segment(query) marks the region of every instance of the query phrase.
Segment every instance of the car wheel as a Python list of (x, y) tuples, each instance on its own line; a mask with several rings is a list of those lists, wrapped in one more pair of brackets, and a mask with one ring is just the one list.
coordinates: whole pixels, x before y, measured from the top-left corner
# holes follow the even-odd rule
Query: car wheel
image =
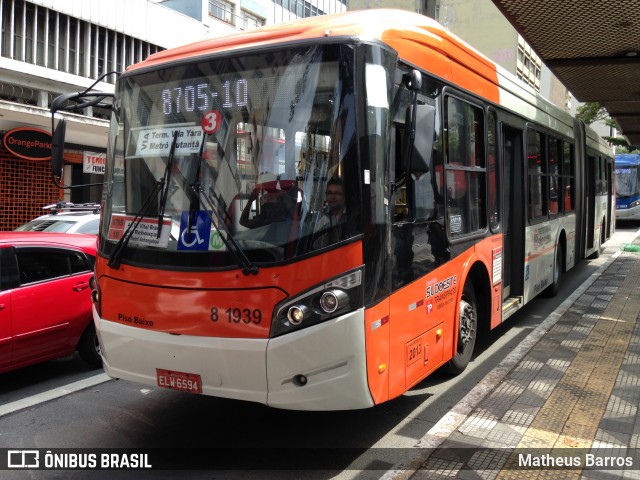
[(80, 356), (83, 360), (92, 366), (97, 368), (102, 366), (102, 359), (100, 355), (100, 347), (94, 325), (92, 321), (87, 327), (80, 340), (77, 349)]

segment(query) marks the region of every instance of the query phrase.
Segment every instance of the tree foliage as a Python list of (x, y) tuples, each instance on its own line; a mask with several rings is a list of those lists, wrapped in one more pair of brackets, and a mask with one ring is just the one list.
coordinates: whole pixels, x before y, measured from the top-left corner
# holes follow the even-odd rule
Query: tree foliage
[(597, 121), (603, 121), (610, 118), (605, 108), (601, 106), (598, 102), (588, 102), (579, 106), (576, 110), (576, 117), (581, 120), (586, 124), (589, 125)]
[[(597, 102), (588, 102), (579, 106), (576, 110), (576, 117), (588, 125), (598, 121), (602, 121), (607, 126), (617, 129), (619, 128), (613, 119), (610, 118), (606, 109)], [(640, 146), (629, 145), (623, 137), (615, 137), (605, 136), (604, 139), (611, 145), (615, 146), (616, 153), (634, 153), (638, 150), (640, 150)]]

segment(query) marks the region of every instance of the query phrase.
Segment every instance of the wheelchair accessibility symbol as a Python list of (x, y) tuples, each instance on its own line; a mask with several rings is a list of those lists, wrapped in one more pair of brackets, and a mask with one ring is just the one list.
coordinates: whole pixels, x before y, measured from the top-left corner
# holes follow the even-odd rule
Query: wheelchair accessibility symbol
[(209, 215), (204, 211), (198, 211), (194, 212), (190, 223), (189, 220), (190, 212), (186, 211), (181, 213), (180, 232), (177, 246), (178, 250), (208, 250), (210, 241), (211, 231), (211, 221)]
[[(180, 238), (182, 245), (188, 248), (194, 247), (195, 245), (199, 245), (205, 242), (200, 236), (197, 226), (191, 226), (191, 232), (187, 235), (187, 229), (182, 230), (181, 234), (181, 238)], [(186, 240), (189, 238), (193, 239), (190, 241)]]

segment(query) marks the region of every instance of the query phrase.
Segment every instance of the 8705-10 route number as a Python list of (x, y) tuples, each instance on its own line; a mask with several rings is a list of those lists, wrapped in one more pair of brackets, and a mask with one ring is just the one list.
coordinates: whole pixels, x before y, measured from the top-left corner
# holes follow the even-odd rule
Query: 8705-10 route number
[(260, 324), (262, 319), (261, 310), (257, 309), (239, 308), (229, 308), (223, 311), (213, 306), (211, 309), (210, 319), (212, 322), (225, 321), (225, 320), (229, 323)]

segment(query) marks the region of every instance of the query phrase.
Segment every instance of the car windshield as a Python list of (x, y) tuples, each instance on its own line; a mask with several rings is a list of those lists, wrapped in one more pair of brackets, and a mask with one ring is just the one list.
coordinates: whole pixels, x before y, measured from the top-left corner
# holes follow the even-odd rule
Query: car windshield
[[(344, 46), (317, 46), (185, 64), (128, 76), (120, 80), (110, 139), (105, 214), (102, 233), (106, 238), (104, 249), (112, 248), (138, 216), (142, 219), (129, 238), (126, 257), (145, 263), (172, 263), (191, 266), (227, 266), (234, 262), (231, 254), (237, 245), (253, 262), (279, 261), (325, 247), (359, 233), (358, 196), (356, 173), (356, 153), (355, 110), (353, 94), (353, 48)], [(329, 208), (344, 214), (338, 228), (326, 218)], [(157, 256), (159, 249), (168, 255)], [(203, 264), (202, 254), (209, 253)]]

